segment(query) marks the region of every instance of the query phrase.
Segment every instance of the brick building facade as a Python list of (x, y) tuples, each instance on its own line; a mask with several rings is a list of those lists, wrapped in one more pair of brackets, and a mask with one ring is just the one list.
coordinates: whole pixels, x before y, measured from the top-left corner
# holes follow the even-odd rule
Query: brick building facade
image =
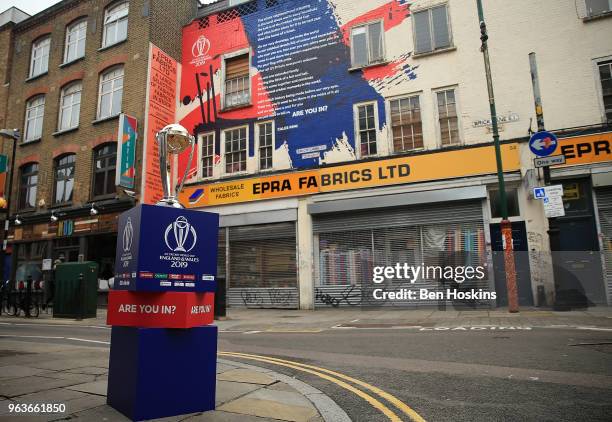
[(196, 4), (193, 0), (169, 2), (158, 0), (65, 0), (21, 22), (6, 25), (0, 29), (0, 50), (4, 56), (0, 73), (8, 83), (0, 94), (0, 126), (21, 129), (22, 137), (17, 146), (14, 181), (11, 191), (11, 228), (9, 238), (13, 247), (12, 274), (19, 279), (31, 274), (35, 278), (39, 276), (43, 259), (56, 259), (62, 255), (71, 262), (80, 259), (98, 261), (102, 277), (109, 278), (115, 253), (116, 219), (120, 212), (133, 206), (139, 199), (138, 189), (127, 191), (114, 185), (119, 114), (125, 113), (136, 118), (138, 123), (135, 186), (140, 186), (144, 119), (148, 64), (149, 44), (154, 44), (179, 61), (181, 52), (180, 29), (193, 16)]

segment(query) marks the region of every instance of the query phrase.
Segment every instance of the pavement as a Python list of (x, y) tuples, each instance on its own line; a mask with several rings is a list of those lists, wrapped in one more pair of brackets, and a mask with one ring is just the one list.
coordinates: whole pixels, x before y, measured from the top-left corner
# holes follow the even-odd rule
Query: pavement
[[(353, 329), (444, 328), (491, 326), (514, 327), (559, 328), (584, 328), (608, 330), (612, 329), (612, 307), (600, 306), (570, 311), (555, 311), (543, 308), (523, 308), (519, 313), (510, 313), (504, 308), (489, 310), (456, 310), (452, 309), (442, 310), (429, 308), (417, 309), (371, 309), (358, 307), (350, 308), (326, 308), (314, 310), (258, 309), (234, 308), (228, 309), (227, 316), (215, 322), (221, 332), (313, 332), (349, 328)], [(106, 309), (99, 308), (96, 317), (81, 321), (53, 318), (51, 314), (42, 312), (39, 317), (27, 319), (28, 323), (39, 323), (93, 325), (106, 325)], [(0, 322), (16, 322), (14, 317), (0, 316)]]
[[(79, 421), (125, 421), (130, 420), (106, 404), (108, 365), (108, 348), (76, 346), (68, 344), (29, 342), (23, 338), (18, 341), (3, 337), (0, 342), (0, 419), (22, 421), (53, 421), (69, 419)], [(248, 422), (283, 421), (302, 422), (349, 421), (345, 413), (329, 397), (305, 383), (272, 370), (219, 358), (217, 366), (216, 410), (208, 412), (161, 419), (159, 421), (199, 421), (222, 422), (244, 421)], [(65, 405), (65, 412), (32, 415), (9, 412), (9, 404), (44, 404), (52, 403)]]

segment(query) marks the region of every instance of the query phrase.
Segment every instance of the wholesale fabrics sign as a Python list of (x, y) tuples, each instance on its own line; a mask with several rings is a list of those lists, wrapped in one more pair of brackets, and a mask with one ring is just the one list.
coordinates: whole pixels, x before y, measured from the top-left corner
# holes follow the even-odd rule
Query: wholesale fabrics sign
[(135, 188), (135, 163), (136, 153), (137, 131), (137, 118), (122, 113), (119, 120), (118, 139), (118, 152), (117, 161), (118, 161), (116, 177), (116, 185), (131, 189)]
[(175, 122), (177, 83), (177, 77), (180, 65), (171, 57), (154, 45), (150, 43), (149, 58), (148, 83), (147, 87), (143, 155), (142, 202), (146, 204), (156, 204), (163, 196), (159, 164), (159, 153), (155, 135), (165, 126)]
[[(229, 182), (195, 185), (186, 187), (179, 198), (186, 207), (200, 207), (311, 194), (407, 183), (491, 174), (496, 172), (495, 148), (491, 145), (450, 151), (350, 164), (270, 176), (240, 179)], [(502, 152), (504, 171), (516, 171), (520, 169), (520, 160), (518, 152), (518, 144), (502, 144)]]

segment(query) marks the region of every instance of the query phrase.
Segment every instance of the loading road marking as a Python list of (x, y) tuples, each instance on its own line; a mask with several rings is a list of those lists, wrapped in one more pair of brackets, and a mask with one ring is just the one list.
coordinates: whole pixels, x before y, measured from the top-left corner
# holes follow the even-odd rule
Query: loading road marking
[(366, 401), (394, 422), (403, 420), (399, 416), (381, 402), (367, 393), (341, 380), (343, 379), (356, 384), (365, 389), (369, 390), (392, 404), (410, 418), (411, 421), (418, 422), (425, 422), (425, 419), (421, 417), (418, 413), (394, 396), (372, 385), (365, 382), (332, 370), (312, 365), (303, 364), (298, 362), (280, 359), (267, 356), (249, 354), (233, 352), (219, 352), (218, 355), (248, 359), (287, 367), (312, 374), (335, 384), (355, 394)]

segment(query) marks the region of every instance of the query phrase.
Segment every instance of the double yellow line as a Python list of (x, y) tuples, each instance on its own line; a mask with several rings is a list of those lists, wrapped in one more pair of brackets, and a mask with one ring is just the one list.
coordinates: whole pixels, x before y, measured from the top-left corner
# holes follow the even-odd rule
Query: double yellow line
[(367, 402), (386, 416), (390, 421), (399, 422), (403, 420), (391, 409), (376, 398), (371, 395), (348, 383), (349, 382), (368, 390), (393, 405), (412, 421), (417, 422), (426, 422), (423, 418), (410, 407), (392, 395), (368, 383), (329, 369), (266, 356), (232, 352), (219, 352), (218, 355), (258, 361), (290, 368), (303, 372), (311, 374), (335, 384), (355, 394)]

